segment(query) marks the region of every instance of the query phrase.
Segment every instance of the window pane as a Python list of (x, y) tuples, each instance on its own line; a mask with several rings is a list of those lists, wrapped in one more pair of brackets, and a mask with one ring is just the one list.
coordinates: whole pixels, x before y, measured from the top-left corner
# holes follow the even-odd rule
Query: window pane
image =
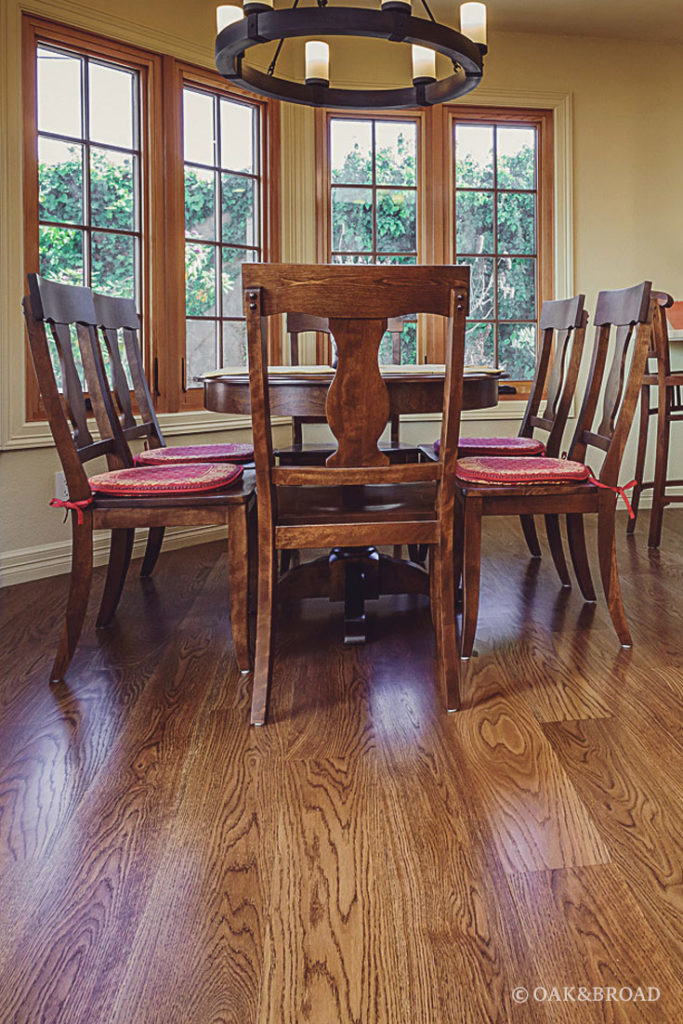
[(333, 183), (358, 184), (370, 184), (372, 180), (372, 121), (354, 121), (343, 119), (333, 119), (330, 123), (330, 139), (332, 178)]
[(243, 308), (241, 278), (241, 268), (243, 262), (253, 262), (255, 258), (255, 252), (248, 250), (225, 248), (222, 252), (222, 260), (223, 316), (241, 317), (243, 313)]
[(135, 240), (132, 236), (96, 232), (92, 232), (91, 271), (91, 285), (94, 290), (113, 296), (135, 299)]
[(498, 127), (497, 132), (497, 169), (498, 179), (497, 183), (499, 188), (534, 189), (536, 185), (535, 161), (536, 132), (535, 128), (517, 127)]
[(532, 324), (499, 324), (499, 366), (507, 371), (511, 379), (518, 380), (530, 380), (534, 378), (536, 361), (535, 352), (535, 345), (536, 327)]
[(493, 323), (468, 323), (466, 330), (465, 349), (465, 365), (470, 366), (491, 366), (495, 365), (494, 327)]
[(220, 166), (226, 169), (251, 173), (256, 173), (257, 169), (254, 163), (253, 135), (256, 112), (253, 107), (222, 99), (220, 103), (221, 133), (221, 147)]
[(247, 366), (247, 352), (246, 325), (244, 321), (227, 321), (222, 323), (222, 339), (223, 345), (222, 362), (224, 366)]
[(402, 255), (388, 255), (378, 254), (375, 262), (379, 265), (386, 265), (390, 264), (399, 265), (415, 265), (417, 262), (417, 258), (416, 254)]
[(222, 241), (238, 244), (249, 245), (256, 245), (258, 234), (255, 223), (254, 180), (243, 176), (232, 174), (222, 174)]
[(82, 162), (83, 146), (62, 142), (46, 138), (40, 138), (38, 147), (39, 155), (39, 187), (40, 219), (83, 224), (83, 183)]
[(185, 231), (187, 236), (212, 240), (216, 240), (215, 200), (215, 172), (195, 167), (185, 167)]
[(393, 184), (412, 186), (416, 185), (416, 150), (417, 128), (414, 122), (379, 122), (375, 122), (376, 171), (376, 180), (378, 184)]
[(215, 145), (214, 100), (212, 96), (185, 88), (183, 95), (184, 113), (184, 157), (186, 161), (205, 164), (214, 166), (216, 162)]
[(519, 259), (503, 258), (498, 260), (498, 314), (501, 319), (511, 320), (516, 318), (532, 320), (536, 319), (535, 279), (536, 261), (532, 259)]
[(186, 325), (186, 388), (201, 387), (200, 383), (196, 382), (193, 378), (212, 371), (218, 368), (218, 364), (216, 340), (217, 321), (197, 321), (187, 320)]
[(469, 318), (477, 320), (482, 319), (493, 320), (495, 315), (494, 294), (494, 260), (490, 258), (469, 258), (465, 260), (458, 260), (459, 265), (467, 265), (471, 267), (470, 286), (470, 303)]
[(135, 194), (133, 157), (109, 150), (91, 147), (90, 154), (91, 219), (94, 226), (131, 230), (135, 230)]
[(531, 193), (498, 193), (498, 249), (499, 253), (522, 254), (534, 254), (536, 250), (536, 235), (535, 196)]
[(90, 137), (92, 141), (128, 148), (134, 148), (133, 127), (133, 97), (134, 75), (129, 71), (90, 61), (89, 66), (89, 95)]
[(84, 285), (83, 232), (79, 230), (45, 226), (41, 226), (39, 230), (40, 274), (53, 280), (68, 284)]
[(332, 233), (333, 243), (332, 248), (336, 251), (351, 251), (360, 252), (372, 250), (373, 194), (371, 189), (351, 188), (332, 188)]
[(207, 245), (187, 243), (185, 249), (186, 279), (186, 313), (191, 316), (212, 316), (216, 314), (216, 288), (215, 247)]
[[(392, 332), (386, 331), (379, 347), (379, 364), (392, 364), (396, 363), (407, 364), (415, 364), (417, 359), (417, 325), (414, 321), (405, 322), (397, 340)], [(398, 354), (395, 350), (396, 340), (398, 344)]]
[(37, 51), (37, 87), (38, 109), (38, 130), (81, 138), (83, 134), (82, 120), (81, 59), (77, 57), (57, 51), (39, 47)]
[(458, 254), (493, 253), (494, 231), (493, 224), (494, 192), (473, 191), (469, 192), (457, 191), (456, 196), (456, 250)]
[(493, 126), (457, 124), (455, 129), (456, 187), (490, 187), (494, 185), (493, 164)]
[(377, 210), (377, 250), (387, 252), (415, 251), (417, 247), (416, 220), (416, 191), (393, 191), (378, 189), (376, 194)]

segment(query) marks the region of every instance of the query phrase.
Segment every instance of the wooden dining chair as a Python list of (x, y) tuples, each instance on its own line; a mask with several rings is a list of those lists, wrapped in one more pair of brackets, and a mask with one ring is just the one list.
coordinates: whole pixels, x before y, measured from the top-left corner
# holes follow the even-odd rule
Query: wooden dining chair
[[(539, 321), (540, 342), (534, 378), (518, 436), (461, 437), (459, 441), (459, 457), (497, 456), (558, 457), (576, 389), (583, 352), (588, 315), (584, 308), (585, 296), (581, 294), (569, 299), (544, 301)], [(557, 518), (550, 516), (545, 521), (549, 548), (563, 586), (571, 586)], [(525, 539), (532, 557), (541, 557), (541, 550), (533, 516), (523, 515), (520, 519)], [(430, 446), (421, 446), (422, 453), (431, 457)], [(438, 453), (439, 440), (434, 443), (434, 450)]]
[[(439, 674), (449, 710), (458, 708), (458, 663), (453, 579), (454, 465), (461, 407), (465, 317), (468, 309), (469, 268), (446, 266), (386, 266), (245, 264), (242, 271), (250, 372), (250, 387), (258, 496), (258, 544), (259, 560), (256, 646), (251, 723), (265, 723), (273, 655), (274, 627), (278, 597), (277, 556), (278, 550), (375, 545), (427, 544), (430, 548), (432, 616), (437, 635)], [(327, 397), (326, 420), (337, 443), (323, 466), (276, 466), (272, 444), (268, 381), (266, 324), (269, 317), (292, 311), (303, 313), (326, 312), (338, 348), (338, 366)], [(389, 317), (424, 312), (449, 318), (440, 462), (394, 465), (377, 444), (389, 418), (389, 396), (378, 366), (378, 351)]]
[[(664, 508), (670, 504), (683, 502), (683, 495), (670, 494), (668, 488), (683, 486), (683, 480), (670, 478), (668, 474), (671, 423), (683, 422), (683, 370), (673, 371), (671, 367), (671, 357), (666, 309), (675, 305), (671, 296), (661, 292), (652, 292), (657, 301), (653, 322), (652, 347), (648, 354), (648, 364), (653, 361), (654, 367), (647, 366), (641, 384), (640, 417), (635, 477), (637, 482), (633, 494), (632, 506), (634, 515), (628, 522), (627, 533), (632, 534), (635, 528), (642, 490), (652, 490), (652, 502), (649, 525), (648, 548), (660, 547)], [(657, 416), (656, 443), (653, 480), (643, 482), (650, 416)], [(652, 387), (657, 387), (657, 401), (655, 407), (651, 405)]]
[[(617, 566), (614, 529), (621, 461), (636, 407), (641, 380), (651, 342), (652, 320), (656, 301), (651, 298), (649, 281), (629, 289), (599, 293), (594, 320), (596, 331), (589, 378), (568, 459), (544, 457), (504, 457), (486, 456), (459, 458), (456, 467), (456, 576), (463, 580), (463, 619), (460, 657), (471, 657), (478, 616), (482, 517), (487, 516), (542, 514), (548, 516), (566, 515), (570, 554), (583, 596), (591, 602), (595, 599), (584, 535), (583, 515), (597, 513), (599, 568), (610, 615), (622, 645), (628, 648), (632, 642), (622, 602)], [(610, 336), (615, 327), (615, 338), (607, 375), (599, 424), (593, 425), (608, 359)], [(597, 477), (585, 461), (591, 448), (605, 454)]]
[[(248, 522), (255, 501), (254, 474), (233, 463), (213, 463), (131, 467), (131, 457), (111, 401), (95, 331), (97, 317), (90, 289), (51, 282), (32, 274), (28, 275), (30, 295), (23, 302), (30, 349), (45, 410), (65, 475), (69, 500), (50, 502), (72, 511), (72, 569), (63, 633), (49, 680), (62, 680), (72, 658), (81, 632), (89, 596), (93, 565), (93, 530), (111, 529), (110, 559), (96, 625), (105, 626), (111, 621), (119, 601), (131, 555), (135, 528), (228, 524), (230, 607), (235, 651), (239, 669), (246, 672), (251, 665), (248, 636)], [(91, 460), (105, 457), (109, 471), (88, 477), (84, 468)], [(90, 404), (95, 412), (100, 439), (93, 438), (87, 414)], [(82, 382), (74, 352), (81, 358), (86, 379)], [(52, 344), (60, 370), (58, 380), (50, 349)]]
[[(103, 359), (108, 366), (108, 382), (117, 410), (123, 436), (128, 443), (141, 439), (146, 447), (134, 459), (135, 464), (148, 466), (209, 462), (250, 463), (253, 458), (253, 445), (243, 443), (229, 443), (167, 446), (159, 424), (145, 371), (139, 338), (140, 324), (134, 300), (93, 293), (93, 299)], [(164, 527), (153, 527), (149, 531), (145, 554), (142, 562), (140, 574), (143, 578), (151, 575), (161, 550), (165, 531)], [(137, 417), (134, 413), (131, 389), (137, 406)]]

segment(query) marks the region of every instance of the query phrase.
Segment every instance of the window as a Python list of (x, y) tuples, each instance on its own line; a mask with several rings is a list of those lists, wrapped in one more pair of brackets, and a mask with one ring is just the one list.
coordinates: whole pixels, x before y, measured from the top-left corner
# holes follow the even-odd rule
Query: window
[(140, 216), (139, 72), (60, 49), (39, 45), (37, 52), (39, 231), (39, 273), (71, 283), (82, 284), (120, 296), (140, 300), (141, 231)]
[(507, 114), (505, 121), (483, 115), (475, 119), (456, 116), (452, 120), (454, 205), (455, 216), (453, 256), (456, 262), (471, 266), (471, 294), (466, 346), (466, 363), (496, 365), (506, 370), (511, 380), (521, 382), (532, 380), (535, 370), (538, 315), (542, 298), (549, 295), (549, 245), (541, 245), (549, 220), (549, 187), (541, 172), (542, 137), (547, 118), (528, 115), (526, 120), (514, 120), (515, 114)]
[[(219, 366), (246, 362), (246, 341), (241, 305), (240, 272), (244, 260), (277, 259), (277, 208), (272, 171), (277, 133), (277, 106), (233, 90), (219, 75), (138, 49), (25, 15), (25, 271), (134, 299), (142, 316), (144, 357), (159, 411), (203, 409), (202, 392), (193, 378)], [(29, 419), (43, 418), (33, 373), (27, 373), (27, 410)], [(273, 358), (279, 357), (279, 340), (273, 336)]]
[[(357, 119), (330, 117), (328, 122), (329, 140), (329, 249), (325, 259), (341, 263), (386, 263), (413, 264), (418, 262), (418, 123), (416, 119)], [(406, 322), (401, 336), (400, 353), (402, 362), (417, 362), (416, 323)], [(387, 332), (380, 349), (380, 361), (393, 362), (392, 337)]]
[(198, 375), (226, 365), (246, 365), (246, 331), (242, 308), (240, 278), (242, 262), (260, 261), (262, 252), (260, 226), (261, 192), (259, 170), (259, 110), (252, 105), (187, 87), (184, 91), (184, 151), (186, 327), (187, 388), (199, 386), (194, 379)]

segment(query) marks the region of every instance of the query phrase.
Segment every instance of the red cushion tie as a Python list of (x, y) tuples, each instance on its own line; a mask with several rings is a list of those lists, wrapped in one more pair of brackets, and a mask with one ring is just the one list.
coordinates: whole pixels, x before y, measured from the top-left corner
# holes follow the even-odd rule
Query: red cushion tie
[(608, 489), (612, 491), (622, 498), (627, 508), (630, 519), (635, 519), (635, 514), (628, 497), (625, 492), (638, 485), (638, 481), (634, 479), (628, 483), (622, 486), (618, 485), (616, 486), (608, 485), (598, 480), (591, 472), (588, 482), (594, 484), (599, 488)]
[[(52, 498), (48, 504), (52, 507), (70, 509), (77, 512), (77, 521), (78, 525), (84, 525), (84, 520), (83, 509), (91, 505), (93, 500), (91, 496), (89, 499), (73, 502), (67, 499), (66, 501), (56, 498)], [(66, 513), (65, 520), (66, 522)]]

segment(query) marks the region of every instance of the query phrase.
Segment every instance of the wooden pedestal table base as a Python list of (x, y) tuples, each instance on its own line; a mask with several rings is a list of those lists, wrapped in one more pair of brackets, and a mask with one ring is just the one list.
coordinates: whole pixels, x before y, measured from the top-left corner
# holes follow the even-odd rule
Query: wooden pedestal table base
[(348, 644), (362, 644), (367, 640), (365, 601), (392, 594), (429, 594), (429, 574), (424, 568), (411, 562), (398, 560), (379, 552), (373, 547), (335, 548), (331, 553), (294, 567), (281, 577), (278, 584), (279, 597), (283, 600), (296, 600), (325, 597), (334, 602), (345, 602), (344, 642)]

